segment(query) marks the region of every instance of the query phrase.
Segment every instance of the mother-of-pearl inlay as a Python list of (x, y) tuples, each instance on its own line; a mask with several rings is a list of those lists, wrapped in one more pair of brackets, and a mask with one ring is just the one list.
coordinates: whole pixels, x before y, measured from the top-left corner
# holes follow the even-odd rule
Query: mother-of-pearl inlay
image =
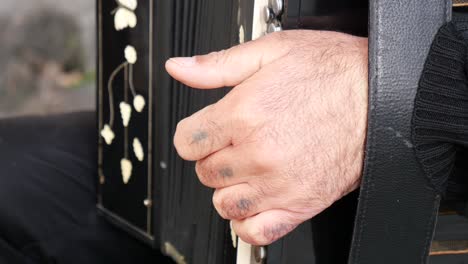
[[(147, 90), (143, 89), (143, 83), (140, 74), (136, 83), (143, 94), (138, 93), (133, 81), (134, 66), (143, 72), (148, 65), (151, 74), (153, 67), (153, 22), (154, 0), (148, 0), (142, 3), (148, 3), (148, 7), (141, 11), (148, 10), (149, 26), (148, 64), (143, 61), (138, 60), (137, 51), (130, 43), (122, 51), (123, 59), (110, 75), (107, 84), (107, 95), (103, 87), (103, 81), (104, 75), (102, 66), (104, 61), (102, 40), (103, 36), (103, 22), (105, 14), (114, 20), (113, 26), (116, 31), (129, 31), (137, 26), (138, 17), (135, 11), (139, 5), (138, 0), (114, 0), (116, 4), (115, 8), (107, 14), (103, 11), (102, 2), (111, 0), (98, 0), (98, 32), (99, 88), (99, 124), (101, 128), (100, 135), (103, 140), (99, 142), (98, 152), (100, 184), (105, 185), (104, 166), (112, 166), (106, 162), (114, 163), (114, 154), (123, 156), (120, 162), (122, 182), (128, 185), (133, 173), (133, 162), (137, 162), (151, 156), (152, 135), (153, 109), (148, 107), (148, 116), (140, 116), (148, 120), (147, 136), (142, 142), (148, 145), (144, 154), (144, 146), (138, 137), (133, 143), (133, 151), (135, 155), (129, 156), (129, 135), (140, 134), (140, 130), (136, 131), (130, 126), (136, 126), (135, 121), (130, 124), (133, 108), (136, 115), (143, 112), (147, 104), (152, 106), (153, 94), (153, 77), (148, 75)], [(146, 234), (153, 238), (152, 227), (152, 181), (152, 160), (148, 159), (146, 163), (147, 167), (147, 198), (143, 201), (147, 208)], [(109, 98), (109, 122), (103, 121), (105, 113), (103, 99), (104, 95)], [(114, 118), (117, 106), (119, 105), (123, 129), (117, 123), (114, 127)], [(114, 102), (114, 91), (125, 98)], [(114, 87), (114, 80), (123, 80), (123, 84)], [(100, 192), (98, 201), (102, 206), (102, 193)], [(112, 159), (103, 158), (109, 152), (111, 153)], [(106, 146), (113, 143), (120, 143), (115, 147)], [(133, 98), (133, 104), (128, 92), (129, 87)], [(148, 104), (144, 95), (148, 91)], [(115, 79), (121, 73), (125, 74), (121, 78)], [(134, 38), (126, 36), (125, 39), (130, 40)], [(119, 150), (123, 142), (123, 152)]]
[(138, 6), (137, 0), (118, 0), (118, 3), (123, 6), (133, 11), (137, 8), (137, 4)]
[(121, 160), (121, 170), (123, 182), (126, 184), (128, 183), (130, 179), (132, 174), (132, 170), (133, 168), (132, 164), (130, 160), (124, 158), (124, 159)]
[(144, 160), (144, 153), (142, 145), (139, 139), (138, 138), (134, 138), (132, 146), (133, 146), (134, 153), (137, 158), (140, 162)]
[(140, 113), (141, 113), (144, 108), (146, 103), (144, 97), (141, 95), (137, 95), (134, 97), (133, 104), (133, 105), (136, 111)]
[(123, 123), (124, 127), (128, 127), (130, 121), (132, 109), (130, 105), (129, 104), (125, 102), (121, 102), (119, 106), (120, 106), (120, 110), (121, 116)]
[(125, 57), (125, 58), (129, 64), (135, 64), (137, 60), (137, 53), (134, 47), (130, 45), (127, 45), (124, 51)]
[(115, 13), (114, 20), (114, 26), (117, 31), (119, 31), (129, 27), (134, 28), (137, 24), (137, 18), (134, 12), (127, 9), (123, 7), (119, 7)]
[(104, 139), (106, 143), (106, 144), (111, 145), (114, 138), (115, 138), (115, 134), (114, 133), (108, 124), (106, 124), (103, 129), (102, 129), (100, 134)]

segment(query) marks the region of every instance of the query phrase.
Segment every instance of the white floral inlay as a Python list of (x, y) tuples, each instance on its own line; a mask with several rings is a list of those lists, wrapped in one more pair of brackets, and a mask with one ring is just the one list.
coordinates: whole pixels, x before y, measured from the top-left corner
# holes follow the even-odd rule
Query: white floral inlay
[(137, 158), (140, 162), (144, 160), (144, 153), (142, 145), (139, 139), (138, 138), (134, 138), (133, 143), (133, 147), (134, 153)]
[(137, 60), (137, 53), (134, 47), (130, 45), (127, 45), (124, 51), (125, 57), (128, 63), (133, 64), (135, 64)]
[(140, 95), (136, 95), (133, 101), (133, 105), (136, 111), (141, 113), (144, 108), (146, 103), (144, 97)]
[(123, 7), (119, 7), (116, 12), (114, 18), (114, 25), (116, 30), (119, 31), (124, 29), (128, 27), (133, 28), (137, 25), (137, 18), (134, 12), (133, 12), (128, 9)]
[(106, 143), (106, 144), (111, 145), (114, 138), (115, 138), (115, 134), (114, 133), (108, 124), (106, 124), (103, 129), (102, 129), (100, 134), (104, 139)]
[(119, 4), (133, 11), (137, 8), (137, 0), (118, 0)]
[(126, 184), (128, 183), (130, 179), (132, 174), (132, 170), (133, 168), (132, 164), (130, 160), (124, 158), (124, 159), (121, 160), (121, 170), (123, 182)]
[(132, 110), (130, 105), (129, 104), (125, 102), (121, 102), (119, 106), (120, 106), (120, 110), (121, 116), (123, 123), (124, 127), (128, 127), (130, 121), (131, 115)]

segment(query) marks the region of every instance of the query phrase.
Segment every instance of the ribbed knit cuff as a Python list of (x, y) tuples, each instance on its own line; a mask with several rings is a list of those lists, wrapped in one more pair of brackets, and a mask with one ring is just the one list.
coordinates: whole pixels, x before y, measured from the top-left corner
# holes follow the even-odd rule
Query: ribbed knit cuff
[(461, 146), (468, 146), (468, 83), (466, 71), (467, 49), (467, 42), (454, 23), (448, 23), (440, 29), (433, 42), (422, 74), (415, 102), (415, 107), (413, 115), (413, 141), (415, 148), (415, 153), (432, 186), (440, 193), (445, 193), (450, 177), (453, 173), (457, 154), (457, 149)]

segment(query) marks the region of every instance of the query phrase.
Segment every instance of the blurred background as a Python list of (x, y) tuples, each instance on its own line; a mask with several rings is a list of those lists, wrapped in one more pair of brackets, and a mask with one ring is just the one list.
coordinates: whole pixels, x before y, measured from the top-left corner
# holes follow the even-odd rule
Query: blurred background
[(1, 0), (0, 11), (0, 118), (21, 115), (40, 115), (81, 110), (90, 110), (95, 109), (95, 0)]

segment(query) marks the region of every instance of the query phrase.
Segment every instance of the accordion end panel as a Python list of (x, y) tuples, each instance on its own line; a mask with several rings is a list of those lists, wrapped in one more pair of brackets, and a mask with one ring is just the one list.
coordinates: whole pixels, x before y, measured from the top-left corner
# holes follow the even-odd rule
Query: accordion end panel
[(249, 20), (238, 14), (239, 1), (190, 0), (165, 1), (161, 0), (115, 1), (97, 0), (98, 42), (98, 84), (97, 98), (98, 118), (97, 131), (99, 135), (98, 150), (99, 185), (98, 192), (98, 207), (104, 217), (117, 226), (140, 240), (170, 256), (178, 263), (232, 263), (236, 261), (229, 223), (218, 216), (211, 203), (212, 190), (202, 186), (195, 175), (194, 164), (180, 159), (171, 144), (177, 122), (223, 97), (229, 89), (204, 92), (193, 90), (171, 79), (165, 70), (165, 60), (175, 56), (189, 56), (227, 48), (239, 43), (241, 22), (245, 29), (244, 35), (252, 34)]
[(154, 0), (140, 1), (111, 1), (97, 0), (98, 42), (98, 94), (97, 98), (98, 112), (98, 131), (99, 135), (98, 150), (99, 185), (98, 196), (98, 208), (112, 221), (144, 241), (153, 244), (155, 240), (153, 229), (154, 214), (153, 209), (153, 174), (154, 167), (153, 150), (154, 130), (153, 126), (154, 110), (154, 81), (152, 77), (154, 32), (152, 31)]

